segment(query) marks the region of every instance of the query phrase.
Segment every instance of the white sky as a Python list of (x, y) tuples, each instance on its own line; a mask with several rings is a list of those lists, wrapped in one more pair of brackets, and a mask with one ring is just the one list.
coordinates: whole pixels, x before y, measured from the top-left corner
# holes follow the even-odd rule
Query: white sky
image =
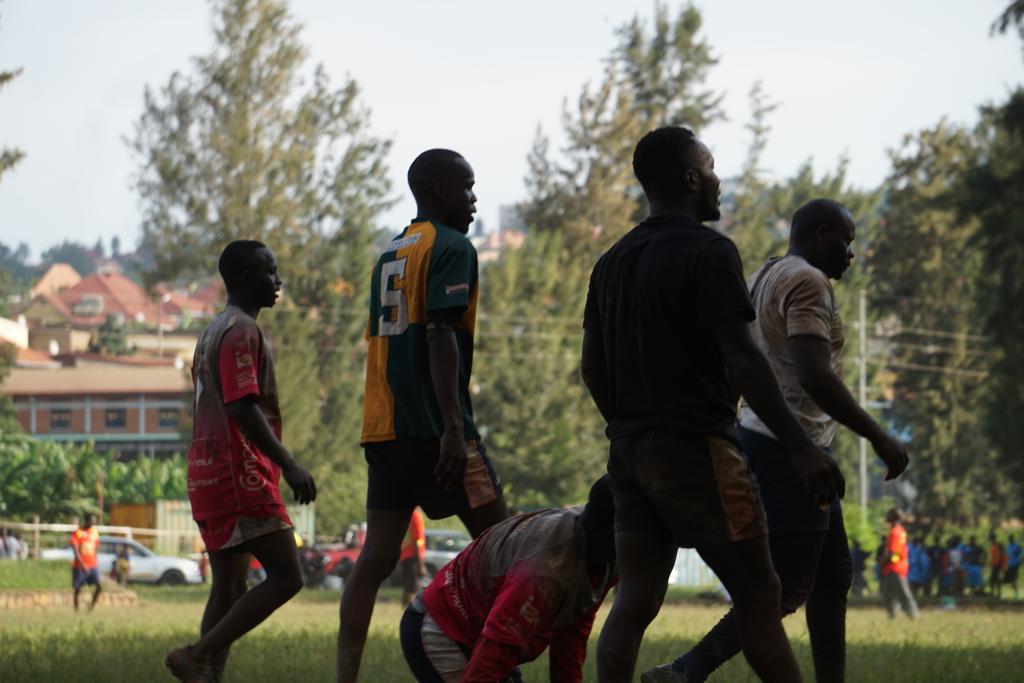
[[(886, 150), (898, 145), (904, 134), (947, 118), (955, 122), (974, 123), (979, 103), (1003, 100), (1010, 88), (1024, 80), (1024, 65), (1017, 36), (989, 37), (989, 26), (1009, 0), (862, 0), (858, 3), (814, 0), (704, 0), (705, 35), (721, 59), (708, 84), (726, 92), (725, 108), (730, 120), (703, 132), (723, 176), (738, 171), (746, 150), (747, 93), (756, 79), (781, 106), (775, 113), (764, 166), (777, 176), (790, 175), (803, 160), (813, 157), (818, 171), (833, 167), (844, 151), (850, 158), (850, 177), (858, 185), (876, 185), (887, 173)], [(375, 133), (395, 139), (390, 165), (400, 203), (387, 217), (397, 230), (415, 211), (403, 183), (406, 166), (419, 151), (435, 145), (462, 151), (476, 169), (480, 214), (489, 228), (497, 227), (497, 206), (522, 199), (526, 157), (538, 123), (559, 143), (563, 100), (576, 97), (585, 81), (600, 79), (603, 59), (615, 43), (613, 29), (638, 13), (650, 16), (655, 4), (648, 0), (292, 0), (291, 9), (303, 23), (312, 61), (323, 62), (336, 85), (349, 73), (361, 84)], [(65, 238), (88, 244), (117, 235), (128, 250), (138, 239), (139, 210), (128, 182), (135, 166), (123, 141), (141, 112), (143, 85), (162, 86), (174, 70), (188, 70), (191, 56), (207, 52), (212, 42), (207, 4), (201, 0), (3, 0), (0, 4), (0, 69), (24, 67), (24, 74), (0, 92), (0, 145), (21, 147), (28, 156), (0, 182), (0, 242), (28, 242), (35, 260), (43, 249)]]

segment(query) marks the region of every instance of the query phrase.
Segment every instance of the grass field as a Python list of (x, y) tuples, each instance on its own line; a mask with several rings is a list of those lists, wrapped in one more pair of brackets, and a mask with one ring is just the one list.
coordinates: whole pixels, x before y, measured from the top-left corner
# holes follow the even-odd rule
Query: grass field
[[(194, 639), (208, 587), (172, 587), (135, 587), (143, 604), (136, 608), (99, 608), (94, 614), (76, 614), (68, 610), (0, 610), (0, 651), (4, 655), (0, 681), (89, 682), (152, 682), (172, 680), (162, 665), (165, 650)], [(1024, 680), (1024, 613), (1018, 608), (991, 610), (975, 608), (946, 612), (930, 607), (917, 623), (901, 619), (890, 622), (881, 607), (861, 606), (849, 610), (848, 680), (852, 682), (957, 682), (1016, 683)], [(227, 682), (284, 681), (332, 681), (338, 593), (323, 591), (306, 591), (235, 646), (226, 678)], [(692, 643), (723, 614), (724, 605), (675, 601), (667, 606), (648, 632), (641, 653), (640, 667), (646, 668), (669, 659)], [(396, 637), (400, 610), (392, 591), (385, 591), (376, 611), (363, 666), (364, 680), (370, 683), (410, 680)], [(787, 629), (806, 675), (812, 680), (808, 642), (801, 613), (788, 620)], [(729, 663), (711, 681), (756, 681), (742, 658)], [(544, 658), (523, 668), (526, 681), (547, 681)], [(59, 570), (67, 580), (67, 567), (52, 566), (37, 574), (56, 577)], [(592, 638), (585, 679), (594, 681)], [(602, 610), (595, 634), (607, 613)]]

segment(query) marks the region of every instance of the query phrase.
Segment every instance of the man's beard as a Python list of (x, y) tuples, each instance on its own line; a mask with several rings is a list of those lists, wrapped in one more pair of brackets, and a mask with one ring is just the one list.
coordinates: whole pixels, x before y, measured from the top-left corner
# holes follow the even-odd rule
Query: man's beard
[(709, 221), (718, 221), (721, 217), (721, 213), (718, 200), (717, 192), (715, 195), (711, 196), (704, 195), (704, 208), (702, 220)]

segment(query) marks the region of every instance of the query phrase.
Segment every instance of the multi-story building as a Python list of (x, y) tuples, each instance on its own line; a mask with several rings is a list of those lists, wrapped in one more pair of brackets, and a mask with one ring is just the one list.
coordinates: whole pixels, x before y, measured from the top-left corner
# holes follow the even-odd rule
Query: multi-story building
[(56, 368), (14, 367), (0, 387), (0, 391), (12, 400), (24, 432), (40, 439), (78, 443), (93, 442), (98, 449), (119, 451), (124, 457), (142, 453), (152, 456), (185, 451), (187, 437), (183, 437), (192, 393), (191, 378), (182, 363), (103, 362), (96, 357), (73, 365)]

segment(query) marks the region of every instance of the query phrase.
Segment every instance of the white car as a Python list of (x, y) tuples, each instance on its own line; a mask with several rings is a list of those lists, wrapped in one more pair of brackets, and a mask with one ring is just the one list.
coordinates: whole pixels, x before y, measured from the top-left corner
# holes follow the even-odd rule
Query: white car
[(445, 565), (459, 554), (472, 540), (468, 534), (462, 531), (435, 529), (425, 529), (426, 548), (424, 560), (428, 578), (432, 578)]
[[(126, 548), (129, 554), (130, 571), (128, 577), (128, 582), (151, 583), (165, 585), (200, 584), (204, 581), (197, 562), (189, 559), (154, 554), (151, 550), (136, 541), (120, 537), (101, 536), (97, 556), (98, 569), (102, 575), (109, 575), (119, 552)], [(66, 560), (70, 563), (75, 556), (69, 544), (66, 548), (41, 550), (40, 557), (44, 560)]]

